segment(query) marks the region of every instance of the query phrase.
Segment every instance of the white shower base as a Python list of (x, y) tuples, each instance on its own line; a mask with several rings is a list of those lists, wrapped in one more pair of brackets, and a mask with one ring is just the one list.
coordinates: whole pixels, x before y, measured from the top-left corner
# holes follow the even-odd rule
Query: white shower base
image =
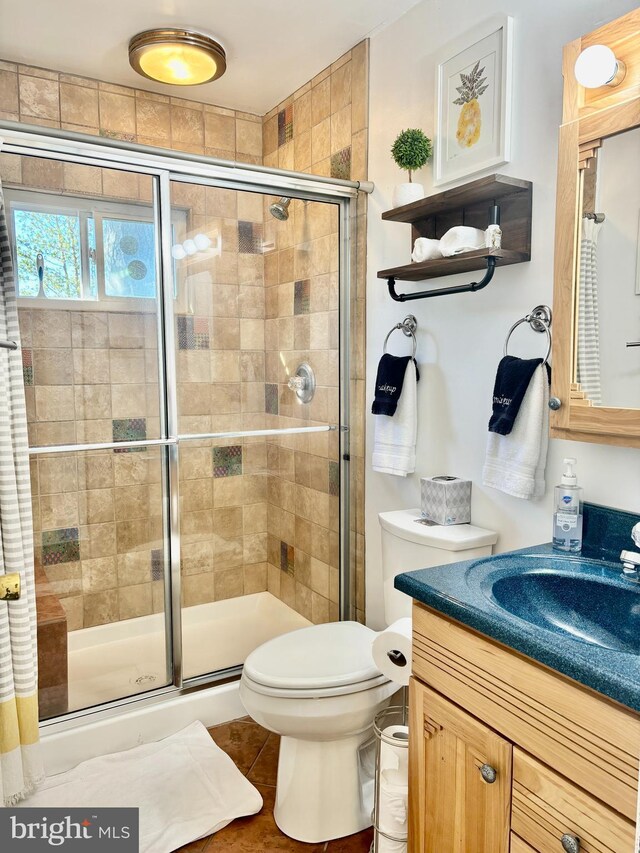
[[(164, 613), (146, 616), (70, 632), (68, 638), (69, 711), (87, 708), (166, 685)], [(255, 594), (184, 608), (182, 612), (183, 640), (183, 677), (188, 678), (242, 664), (249, 653), (259, 645), (276, 636), (309, 625), (309, 621), (267, 591)]]

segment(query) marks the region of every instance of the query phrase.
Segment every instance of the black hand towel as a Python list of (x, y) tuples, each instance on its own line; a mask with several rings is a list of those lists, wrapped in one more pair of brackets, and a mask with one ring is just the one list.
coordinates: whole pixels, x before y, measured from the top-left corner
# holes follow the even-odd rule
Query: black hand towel
[[(408, 356), (399, 357), (384, 353), (379, 362), (376, 380), (375, 393), (372, 409), (373, 415), (382, 415), (393, 416), (395, 412), (401, 394), (407, 365), (412, 357)], [(414, 359), (416, 366), (416, 377), (419, 381), (419, 374), (417, 364)]]
[(542, 358), (528, 359), (522, 359), (507, 355), (502, 358), (498, 366), (493, 393), (493, 412), (489, 422), (489, 431), (503, 435), (507, 435), (511, 432), (523, 399), (535, 370), (542, 362)]

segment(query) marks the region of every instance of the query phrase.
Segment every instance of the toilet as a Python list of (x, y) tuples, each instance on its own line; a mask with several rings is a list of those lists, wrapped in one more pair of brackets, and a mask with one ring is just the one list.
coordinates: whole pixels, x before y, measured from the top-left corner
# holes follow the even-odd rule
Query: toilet
[[(360, 765), (364, 754), (360, 747), (371, 741), (374, 716), (385, 707), (399, 687), (381, 674), (372, 659), (371, 648), (376, 632), (356, 622), (346, 621), (310, 626), (278, 636), (254, 650), (246, 659), (240, 684), (240, 697), (249, 715), (263, 727), (281, 735), (274, 819), (283, 833), (301, 842), (318, 843), (356, 833), (371, 825), (371, 802), (362, 792)], [(392, 588), (397, 573), (490, 555), (498, 534), (471, 525), (427, 526), (419, 522), (420, 510), (402, 510), (381, 514), (383, 580), (386, 624), (410, 613), (411, 599)]]

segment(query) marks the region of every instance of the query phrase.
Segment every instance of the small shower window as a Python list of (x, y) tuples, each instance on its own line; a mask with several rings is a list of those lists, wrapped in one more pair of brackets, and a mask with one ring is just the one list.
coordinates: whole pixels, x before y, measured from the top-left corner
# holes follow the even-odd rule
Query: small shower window
[[(16, 266), (17, 296), (22, 299), (46, 302), (52, 306), (68, 302), (103, 302), (105, 307), (142, 300), (150, 304), (157, 294), (156, 237), (153, 210), (150, 206), (113, 203), (97, 200), (57, 196), (53, 205), (51, 194), (13, 190), (5, 193), (10, 211), (10, 227)], [(176, 211), (172, 225), (172, 236), (184, 231), (183, 215)]]
[[(84, 295), (83, 258), (80, 217), (78, 212), (59, 213), (54, 211), (13, 208), (13, 225), (15, 236), (15, 249), (18, 295), (24, 297), (45, 296), (49, 298), (76, 299), (88, 298)], [(46, 285), (44, 274), (46, 266)]]

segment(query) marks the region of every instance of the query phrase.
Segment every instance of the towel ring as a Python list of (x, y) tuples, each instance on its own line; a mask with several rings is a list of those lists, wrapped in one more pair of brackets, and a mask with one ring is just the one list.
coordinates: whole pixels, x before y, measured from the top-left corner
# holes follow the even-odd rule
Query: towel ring
[(383, 354), (386, 354), (388, 340), (394, 331), (401, 330), (405, 336), (412, 338), (413, 344), (413, 349), (412, 356), (415, 360), (417, 349), (417, 342), (415, 333), (417, 329), (417, 318), (413, 315), (407, 315), (402, 322), (397, 323), (386, 335), (383, 346)]
[(505, 341), (503, 355), (508, 356), (508, 346), (511, 335), (518, 326), (524, 323), (528, 323), (533, 331), (540, 333), (546, 333), (547, 339), (547, 350), (543, 360), (543, 364), (547, 364), (551, 353), (552, 343), (552, 339), (550, 327), (552, 319), (552, 313), (550, 307), (543, 305), (535, 307), (532, 312), (515, 322), (510, 328)]

